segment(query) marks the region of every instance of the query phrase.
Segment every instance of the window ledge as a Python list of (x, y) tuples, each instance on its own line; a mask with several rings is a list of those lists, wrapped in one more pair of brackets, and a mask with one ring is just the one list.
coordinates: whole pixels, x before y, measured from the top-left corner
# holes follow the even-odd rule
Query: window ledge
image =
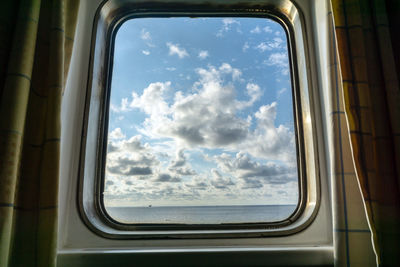
[(318, 246), (314, 247), (243, 247), (239, 248), (227, 247), (188, 248), (154, 249), (134, 249), (124, 250), (118, 249), (64, 250), (59, 251), (57, 267), (67, 266), (112, 266), (112, 264), (118, 262), (119, 265), (134, 264), (140, 266), (204, 266), (206, 260), (208, 264), (216, 266), (332, 266), (333, 258), (333, 247), (329, 246)]

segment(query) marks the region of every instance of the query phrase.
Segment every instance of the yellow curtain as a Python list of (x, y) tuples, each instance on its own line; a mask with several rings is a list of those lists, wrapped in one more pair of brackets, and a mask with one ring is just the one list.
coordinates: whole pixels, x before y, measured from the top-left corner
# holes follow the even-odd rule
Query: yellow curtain
[(332, 0), (332, 5), (339, 56), (345, 106), (349, 129), (354, 161), (369, 221), (378, 262), (379, 266), (400, 266), (400, 98), (399, 83), (394, 58), (385, 0)]
[(79, 0), (0, 0), (0, 7), (0, 175), (0, 267), (11, 266), (55, 266), (56, 256), (58, 187), (60, 126), (60, 116), (61, 98), (68, 69), (74, 34)]

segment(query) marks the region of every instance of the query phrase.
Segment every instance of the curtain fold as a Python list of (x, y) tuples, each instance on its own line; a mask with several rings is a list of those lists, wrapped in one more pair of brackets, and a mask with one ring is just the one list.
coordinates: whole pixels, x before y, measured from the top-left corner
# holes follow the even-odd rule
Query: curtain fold
[(332, 4), (340, 63), (344, 100), (355, 166), (367, 213), (379, 266), (400, 266), (400, 97), (399, 84), (394, 57), (387, 12), (384, 0), (332, 0)]
[(1, 35), (0, 56), (0, 195), (0, 266), (55, 266), (56, 257), (58, 187), (59, 163), (60, 120), (61, 99), (69, 64), (76, 22), (79, 0), (2, 0), (0, 4), (0, 31)]

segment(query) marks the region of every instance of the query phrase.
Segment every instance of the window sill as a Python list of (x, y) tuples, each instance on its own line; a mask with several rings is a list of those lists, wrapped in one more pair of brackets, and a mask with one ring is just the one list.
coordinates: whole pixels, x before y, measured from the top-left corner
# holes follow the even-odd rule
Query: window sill
[(140, 266), (203, 266), (207, 265), (214, 266), (333, 266), (333, 247), (327, 246), (320, 246), (316, 247), (295, 247), (269, 248), (255, 247), (233, 248), (229, 247), (219, 248), (187, 248), (159, 249), (148, 249), (112, 250), (108, 249), (86, 250), (65, 250), (59, 251), (57, 266), (61, 267), (66, 266), (111, 266), (118, 262), (118, 265), (125, 266), (131, 265)]

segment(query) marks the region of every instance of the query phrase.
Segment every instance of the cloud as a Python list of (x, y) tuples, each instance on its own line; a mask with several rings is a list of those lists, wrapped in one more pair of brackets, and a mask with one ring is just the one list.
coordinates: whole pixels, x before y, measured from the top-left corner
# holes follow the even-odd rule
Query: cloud
[[(143, 133), (147, 133), (149, 136), (158, 137), (167, 137), (175, 139), (180, 143), (185, 144), (190, 146), (199, 145), (214, 147), (228, 144), (236, 142), (246, 137), (249, 125), (247, 120), (235, 116), (235, 90), (231, 85), (223, 86), (223, 78), (227, 76), (234, 80), (240, 79), (241, 73), (238, 69), (231, 67), (228, 63), (223, 63), (218, 69), (212, 66), (207, 69), (197, 69), (197, 72), (200, 77), (199, 81), (195, 83), (195, 87), (198, 93), (188, 95), (184, 96), (180, 91), (176, 92), (173, 105), (168, 105), (164, 96), (164, 92), (168, 90), (171, 85), (170, 82), (164, 83), (152, 83), (144, 90), (142, 96), (132, 93), (133, 99), (129, 107), (138, 108), (150, 116), (145, 120)], [(202, 114), (201, 118), (197, 114)]]
[(141, 136), (137, 135), (135, 136), (133, 136), (127, 140), (122, 140), (119, 144), (120, 147), (125, 151), (130, 152), (134, 152), (138, 151), (145, 150), (147, 145), (143, 146), (142, 147), (141, 140)]
[(143, 94), (139, 97), (136, 92), (132, 92), (132, 96), (133, 100), (129, 105), (130, 108), (139, 108), (147, 114), (149, 114), (153, 117), (159, 117), (169, 113), (169, 108), (167, 103), (164, 99), (163, 94), (170, 89), (171, 83), (170, 81), (162, 83), (162, 82), (151, 83), (148, 87), (143, 90)]
[(184, 154), (184, 150), (182, 149), (178, 151), (176, 155), (176, 159), (171, 162), (170, 166), (171, 168), (180, 167), (184, 166), (186, 163), (186, 158)]
[[(237, 115), (239, 111), (253, 106), (262, 96), (261, 88), (256, 83), (247, 83), (245, 91), (249, 100), (240, 100), (236, 99), (237, 90), (233, 84), (234, 81), (241, 81), (241, 71), (225, 62), (219, 67), (210, 66), (206, 69), (200, 68), (196, 70), (200, 78), (194, 84), (194, 93), (184, 95), (181, 91), (177, 91), (171, 104), (166, 101), (166, 92), (171, 90), (171, 83), (153, 83), (143, 90), (143, 95), (132, 94), (132, 101), (129, 106), (143, 111), (148, 116), (142, 124), (141, 133), (153, 138), (170, 138), (180, 147), (194, 148), (198, 146), (211, 149), (218, 148), (234, 151), (245, 151), (256, 157), (279, 160), (287, 162), (293, 161), (296, 156), (294, 134), (290, 129), (282, 125), (275, 126), (277, 102), (260, 106), (257, 112), (244, 118)], [(181, 169), (181, 173), (192, 173)]]
[[(140, 136), (132, 136), (131, 138), (115, 141), (109, 140), (108, 146), (113, 148), (112, 154), (109, 149), (107, 154), (106, 169), (106, 181), (109, 185), (105, 191), (105, 195), (111, 199), (121, 199), (136, 198), (141, 201), (145, 198), (148, 199), (162, 199), (162, 197), (178, 198), (181, 199), (185, 197), (187, 201), (193, 193), (185, 192), (177, 186), (171, 187), (162, 185), (169, 184), (181, 184), (182, 180), (181, 176), (189, 177), (196, 174), (187, 161), (186, 157), (183, 150), (178, 150), (175, 158), (171, 160), (168, 154), (159, 155), (164, 160), (160, 161), (156, 156), (155, 146), (151, 147), (148, 143), (143, 144)], [(163, 166), (164, 162), (170, 160), (168, 167)]]
[(125, 112), (130, 110), (129, 103), (129, 102), (128, 98), (123, 98), (122, 97), (120, 106), (116, 106), (112, 104), (110, 106), (111, 111), (116, 113)]
[(130, 167), (126, 173), (123, 174), (130, 176), (143, 175), (149, 175), (153, 173), (151, 168), (147, 166), (148, 167)]
[(239, 24), (241, 23), (236, 20), (232, 18), (225, 18), (222, 20), (223, 24), (224, 27), (228, 27), (230, 25), (235, 24)]
[(111, 139), (122, 139), (126, 137), (122, 132), (121, 128), (117, 128), (115, 129), (108, 134), (108, 137)]
[(285, 164), (279, 164), (272, 162), (261, 163), (253, 160), (251, 158), (247, 153), (241, 152), (237, 152), (235, 158), (233, 158), (229, 155), (224, 153), (214, 157), (220, 169), (226, 173), (234, 177), (237, 177), (241, 180), (242, 186), (250, 188), (259, 188), (266, 184), (283, 184), (297, 180), (297, 167)]
[(142, 50), (142, 53), (145, 55), (150, 55), (150, 51), (146, 50)]
[[(238, 69), (232, 68), (229, 64), (225, 63), (218, 68), (211, 66), (207, 69), (198, 69), (197, 72), (200, 77), (199, 81), (195, 83), (197, 93), (184, 96), (181, 92), (177, 92), (173, 103), (170, 108), (171, 116), (163, 119), (163, 124), (161, 127), (158, 122), (154, 122), (152, 126), (152, 130), (163, 136), (167, 136), (178, 140), (186, 145), (191, 146), (200, 145), (208, 147), (216, 147), (221, 146), (242, 140), (247, 134), (248, 122), (235, 116), (235, 91), (233, 86), (223, 86), (223, 77), (230, 75), (232, 80), (236, 80), (240, 78), (241, 73)], [(197, 115), (202, 113), (202, 117)]]
[(173, 44), (169, 42), (166, 44), (169, 49), (169, 55), (176, 55), (181, 59), (182, 59), (189, 56), (188, 52), (183, 48), (179, 47), (179, 45), (177, 44)]
[(250, 33), (256, 34), (261, 33), (261, 28), (260, 30), (259, 26), (256, 26), (255, 28), (250, 31)]
[(274, 37), (272, 41), (268, 43), (271, 48), (274, 49), (280, 49), (285, 48), (285, 44), (283, 39), (279, 37)]
[(231, 27), (236, 24), (236, 25), (240, 25), (240, 22), (232, 18), (224, 18), (222, 21), (223, 24), (221, 28), (216, 35), (218, 36), (216, 37), (222, 37), (223, 35), (223, 33), (230, 31)]
[(254, 83), (248, 83), (246, 86), (247, 92), (250, 97), (251, 95), (251, 99), (250, 101), (252, 104), (257, 100), (259, 99), (261, 95), (261, 91), (259, 85), (258, 85)]
[(125, 139), (117, 141), (111, 139), (108, 143), (106, 167), (106, 173), (117, 175), (128, 176), (137, 176), (139, 175), (144, 176), (149, 175), (153, 173), (152, 168), (159, 165), (159, 161), (157, 159), (153, 154), (148, 144), (142, 145), (141, 142), (141, 136), (133, 136), (128, 139)]
[(261, 51), (262, 52), (267, 51), (265, 50), (270, 50), (270, 47), (266, 44), (268, 43), (263, 42), (261, 43), (255, 47), (257, 49)]
[(263, 62), (265, 64), (269, 66), (274, 66), (278, 67), (283, 75), (288, 75), (289, 73), (289, 62), (288, 57), (286, 52), (279, 53), (278, 51), (278, 53), (274, 53), (269, 56), (268, 59)]
[(212, 169), (211, 172), (212, 174), (211, 185), (218, 189), (226, 189), (230, 187), (235, 185), (231, 178), (227, 177), (223, 177), (216, 169)]
[[(230, 203), (242, 204), (249, 203), (260, 203), (260, 199), (279, 199), (283, 203), (295, 203), (297, 194), (297, 184), (295, 168), (269, 162), (261, 163), (254, 160), (248, 154), (240, 152), (233, 156), (224, 153), (218, 156), (213, 156), (212, 160), (217, 164), (217, 168), (213, 168), (208, 174), (204, 173), (183, 179), (179, 175), (167, 170), (163, 170), (154, 165), (150, 174), (150, 168), (142, 167), (134, 167), (120, 174), (106, 172), (106, 185), (104, 194), (107, 204), (114, 199), (128, 201), (132, 205), (145, 204), (180, 205), (201, 204), (224, 203), (220, 201), (235, 201)], [(169, 165), (183, 166), (188, 162), (185, 160), (178, 160), (174, 159)], [(182, 151), (178, 151), (177, 157), (182, 158)], [(121, 202), (114, 202), (114, 205), (120, 205)], [(130, 170), (132, 175), (127, 175)], [(284, 195), (284, 199), (279, 197)]]
[(183, 167), (181, 168), (177, 168), (172, 170), (174, 173), (180, 176), (190, 176), (198, 174), (192, 169), (188, 167)]
[[(154, 158), (147, 158), (143, 156), (137, 159), (131, 159), (127, 157), (121, 157), (114, 159), (108, 159), (107, 166), (107, 172), (111, 174), (116, 174), (124, 176), (128, 176), (149, 175), (153, 173), (151, 165), (156, 162)], [(151, 166), (144, 166), (147, 163)]]
[(270, 41), (266, 42), (262, 42), (256, 46), (254, 48), (260, 51), (261, 52), (269, 51), (279, 49), (285, 49), (286, 47), (286, 46), (283, 39), (279, 37), (275, 37)]
[(248, 178), (244, 178), (241, 183), (241, 188), (244, 189), (259, 189), (263, 187), (264, 187), (264, 183), (258, 179)]
[(119, 149), (119, 147), (118, 147), (111, 142), (109, 142), (107, 148), (107, 153), (110, 154), (118, 151)]
[(259, 100), (262, 94), (262, 92), (259, 86), (260, 85), (258, 85), (254, 83), (248, 83), (246, 86), (246, 88), (248, 96), (250, 96), (250, 100), (246, 101), (237, 101), (236, 99), (236, 105), (238, 109), (243, 109), (249, 107), (250, 107), (258, 100)]
[(180, 182), (181, 180), (181, 178), (176, 176), (172, 176), (171, 174), (165, 173), (159, 173), (154, 180), (156, 182)]
[(202, 60), (203, 60), (208, 57), (209, 57), (209, 55), (208, 51), (204, 50), (203, 50), (199, 52), (198, 57)]
[(184, 155), (184, 151), (183, 149), (179, 149), (176, 154), (176, 158), (170, 162), (169, 167), (168, 165), (168, 170), (171, 172), (181, 176), (195, 175), (196, 173), (187, 162), (186, 156)]
[(170, 71), (174, 71), (177, 69), (174, 67), (167, 67), (166, 70)]
[(242, 48), (242, 51), (245, 52), (251, 47), (249, 46), (248, 42), (245, 42), (245, 43)]
[(209, 185), (204, 178), (198, 177), (194, 177), (190, 182), (186, 183), (185, 182), (185, 186), (191, 189), (204, 190), (206, 190), (209, 186)]
[(284, 93), (287, 91), (287, 88), (283, 88), (277, 91), (277, 96), (278, 98)]
[(142, 40), (149, 41), (151, 40), (151, 37), (150, 32), (149, 32), (144, 29), (141, 30), (141, 34), (140, 36)]
[(237, 146), (238, 147), (256, 157), (273, 160), (280, 160), (287, 163), (294, 164), (296, 159), (295, 138), (294, 133), (288, 128), (283, 125), (275, 126), (277, 103), (275, 102), (270, 104), (261, 106), (255, 114), (256, 122), (256, 129), (250, 133), (247, 139)]
[(263, 29), (264, 32), (268, 33), (272, 33), (272, 28), (271, 30), (270, 26), (265, 26)]
[[(222, 63), (220, 67), (219, 66), (219, 71), (225, 74), (231, 74), (234, 81), (239, 79), (241, 77), (242, 73), (239, 69), (235, 68), (233, 68), (230, 64), (226, 63)], [(202, 71), (201, 69), (198, 70)]]

